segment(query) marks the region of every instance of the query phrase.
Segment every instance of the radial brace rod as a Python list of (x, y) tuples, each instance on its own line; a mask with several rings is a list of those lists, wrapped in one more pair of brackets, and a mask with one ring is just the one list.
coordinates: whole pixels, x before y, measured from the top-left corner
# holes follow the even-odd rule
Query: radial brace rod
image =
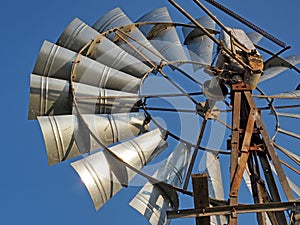
[(195, 147), (194, 150), (189, 166), (187, 172), (186, 177), (183, 188), (185, 190), (187, 190), (188, 185), (189, 181), (194, 165), (197, 155), (198, 152), (200, 147), (201, 141), (203, 137), (204, 131), (207, 123), (207, 119), (205, 117), (202, 123), (201, 130), (200, 130), (198, 139)]
[(227, 48), (217, 39), (205, 28), (196, 20), (186, 11), (178, 4), (173, 0), (167, 0), (182, 13), (193, 23), (200, 29), (214, 42), (224, 50), (231, 58), (235, 60), (240, 64), (247, 70), (251, 72), (252, 70), (252, 68), (247, 64), (240, 59), (238, 58)]
[[(122, 31), (121, 30), (117, 30), (116, 34), (127, 44), (142, 57), (154, 68), (158, 70), (166, 80), (167, 80), (176, 88), (181, 92), (195, 104), (197, 105), (199, 103), (194, 99), (187, 93), (177, 84), (166, 75), (162, 70), (162, 65), (156, 65), (134, 46), (127, 40), (121, 35), (117, 33), (119, 32), (124, 35), (131, 39), (132, 39), (139, 44), (143, 47), (145, 46), (143, 45), (141, 45), (141, 43), (136, 40), (129, 35), (128, 35)], [(148, 47), (147, 50), (149, 50)]]
[(197, 0), (193, 0), (203, 11), (219, 25), (230, 37), (234, 40), (235, 44), (238, 44), (238, 47), (242, 49), (243, 51), (247, 53), (249, 50), (234, 36), (232, 34), (228, 29), (221, 21), (217, 19), (217, 17), (212, 14), (201, 2)]

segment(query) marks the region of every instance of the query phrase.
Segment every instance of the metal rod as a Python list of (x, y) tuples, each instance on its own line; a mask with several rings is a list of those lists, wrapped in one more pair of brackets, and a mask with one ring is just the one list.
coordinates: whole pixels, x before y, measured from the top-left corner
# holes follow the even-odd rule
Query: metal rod
[[(185, 94), (176, 93), (178, 94), (173, 93), (175, 94), (160, 94), (150, 95), (152, 94), (146, 95), (137, 95), (119, 96), (101, 96), (95, 97), (93, 96), (77, 97), (77, 99), (112, 99), (123, 99), (140, 98), (159, 98), (180, 97), (185, 96)], [(189, 93), (186, 93), (192, 96), (199, 95), (203, 95), (203, 92), (193, 92)]]
[(201, 2), (197, 0), (193, 0), (202, 10), (218, 24), (231, 38), (234, 42), (234, 43), (239, 45), (237, 46), (243, 50), (243, 51), (247, 52), (249, 51), (237, 38), (233, 35), (232, 34), (225, 25), (212, 14)]
[(242, 23), (254, 30), (278, 45), (283, 48), (285, 48), (287, 47), (285, 43), (281, 41), (272, 35), (268, 33), (254, 24), (242, 17), (237, 14), (231, 10), (227, 8), (219, 3), (213, 0), (204, 0), (207, 2), (211, 4), (237, 20)]
[(185, 190), (187, 189), (189, 181), (194, 165), (197, 155), (201, 141), (203, 137), (204, 131), (207, 123), (207, 119), (205, 117), (202, 123), (201, 130), (200, 130), (198, 139), (196, 143), (192, 157), (187, 171), (186, 177), (183, 188)]
[(168, 211), (167, 214), (167, 219), (185, 218), (204, 217), (208, 216), (223, 215), (231, 215), (232, 213), (241, 214), (249, 213), (277, 211), (296, 210), (300, 210), (300, 202), (294, 201), (290, 201), (292, 202), (279, 202), (281, 203), (274, 202), (259, 204), (249, 204), (233, 206), (220, 206), (212, 207), (197, 209), (189, 209), (172, 211)]
[(244, 69), (252, 71), (251, 67), (244, 62), (238, 58), (227, 48), (217, 39), (205, 28), (196, 20), (187, 12), (178, 4), (173, 0), (168, 0), (170, 3), (182, 13), (192, 22), (200, 29), (213, 41), (223, 49), (231, 58), (235, 60), (244, 67)]
[(293, 171), (299, 175), (300, 175), (300, 171), (295, 168), (286, 162), (282, 160), (280, 160), (281, 163)]
[(283, 169), (281, 165), (278, 157), (276, 153), (273, 144), (272, 146), (272, 141), (269, 136), (266, 128), (263, 122), (260, 114), (258, 112), (257, 117), (257, 124), (260, 129), (260, 132), (264, 141), (266, 148), (267, 152), (268, 152), (270, 157), (273, 162), (275, 169), (278, 175), (279, 180), (286, 196), (289, 201), (293, 201), (294, 200), (294, 196), (292, 191), (290, 187)]

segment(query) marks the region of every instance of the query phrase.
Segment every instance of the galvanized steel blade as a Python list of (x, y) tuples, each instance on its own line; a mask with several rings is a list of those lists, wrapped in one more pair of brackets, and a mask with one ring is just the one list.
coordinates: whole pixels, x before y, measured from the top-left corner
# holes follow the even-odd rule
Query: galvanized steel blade
[(95, 135), (104, 145), (108, 145), (136, 136), (147, 131), (149, 126), (145, 124), (145, 117), (143, 113), (119, 113), (121, 114), (101, 115), (92, 115), (88, 114), (80, 116), (76, 115), (54, 116), (48, 116), (38, 117), (38, 119), (44, 139), (46, 147), (48, 159), (48, 164), (51, 165), (67, 160), (86, 153), (90, 153), (102, 147), (95, 139), (93, 135)]
[(86, 186), (94, 203), (94, 205), (97, 210), (119, 191), (120, 191), (123, 186), (127, 186), (130, 181), (137, 173), (126, 167), (127, 164), (140, 171), (148, 162), (165, 148), (167, 143), (165, 142), (159, 129), (157, 129), (130, 140), (114, 146), (109, 149), (94, 153), (86, 157), (71, 164), (79, 175)]
[[(49, 42), (45, 41), (41, 49), (33, 71), (34, 74), (37, 74), (42, 76), (55, 78), (65, 80), (70, 80), (71, 74), (72, 72), (72, 81), (97, 87), (129, 92), (136, 93), (139, 89), (140, 83), (140, 79), (112, 68), (104, 65), (96, 61), (91, 59), (84, 56), (80, 56), (77, 62), (78, 53), (72, 51), (56, 45)], [(76, 67), (72, 65), (75, 63)], [(72, 71), (74, 67), (76, 69)]]
[(262, 82), (277, 76), (281, 73), (296, 66), (296, 65), (300, 63), (300, 57), (299, 55), (295, 55), (293, 56), (289, 56), (285, 58), (281, 58), (278, 56), (277, 56), (266, 62), (264, 71), (264, 75), (260, 78), (260, 82)]
[[(192, 61), (200, 62), (204, 64), (210, 65), (212, 63), (212, 59), (214, 44), (213, 40), (206, 35), (205, 34), (201, 29), (197, 28), (192, 29), (187, 27), (183, 27), (182, 29), (183, 33), (185, 39), (184, 44), (187, 45), (188, 50), (190, 57)], [(202, 17), (196, 20), (204, 27), (213, 35), (214, 34), (218, 32), (215, 29), (216, 24), (215, 23), (210, 17), (206, 16), (207, 17)], [(196, 71), (200, 69), (204, 67), (203, 66), (194, 64), (193, 67), (195, 72)]]
[[(222, 175), (220, 162), (219, 157), (218, 155), (210, 152), (205, 152), (205, 155), (202, 157), (205, 157), (205, 163), (206, 171), (208, 175), (208, 185), (209, 197), (222, 200), (225, 199), (222, 179)], [(217, 225), (221, 225), (229, 223), (228, 222), (227, 218), (223, 216), (212, 216), (211, 218), (211, 222)]]
[[(163, 57), (147, 39), (143, 34), (132, 21), (132, 20), (128, 18), (124, 12), (119, 8), (115, 8), (110, 11), (100, 18), (92, 27), (101, 33), (110, 30), (115, 31), (107, 35), (108, 38), (113, 41), (123, 49), (127, 52), (134, 56), (142, 61), (146, 60), (137, 52), (128, 45), (114, 33), (119, 29), (141, 43), (140, 44), (125, 36), (124, 38), (126, 39), (144, 55), (150, 60), (158, 65), (163, 58)], [(143, 47), (145, 45), (147, 49)], [(151, 51), (147, 50), (150, 49)]]
[(178, 35), (175, 26), (172, 25), (172, 20), (168, 11), (166, 7), (156, 9), (146, 14), (137, 20), (137, 22), (158, 22), (157, 24), (151, 25), (144, 25), (140, 26), (140, 29), (154, 47), (164, 56), (166, 60), (171, 61), (183, 61), (181, 62), (187, 61), (187, 58), (185, 52)]
[(173, 186), (181, 186), (185, 172), (190, 156), (190, 149), (184, 144), (180, 143), (173, 152), (156, 172), (153, 176), (159, 181), (163, 183), (155, 183), (147, 182), (139, 192), (133, 199), (130, 203), (130, 205), (143, 215), (152, 225), (162, 225), (169, 224), (170, 221), (167, 220), (166, 211), (170, 210), (174, 210), (178, 209), (179, 200), (175, 190), (167, 186), (164, 186), (164, 182)]
[[(73, 114), (77, 114), (77, 112), (73, 110), (73, 95), (70, 91), (71, 86), (69, 81), (40, 76), (38, 75), (32, 74), (30, 84), (30, 100), (28, 116), (29, 119), (36, 119), (37, 116), (62, 115)], [(83, 84), (75, 83), (74, 81), (73, 85), (76, 90), (75, 93), (78, 98), (76, 100), (83, 114), (117, 113), (124, 112), (137, 111), (135, 105), (139, 98), (124, 98), (126, 96), (132, 96), (131, 93), (100, 88)], [(115, 96), (116, 98), (104, 99), (100, 98), (106, 96)], [(117, 98), (119, 96), (123, 98)]]
[(39, 76), (40, 75), (31, 74), (30, 79), (30, 99), (28, 115), (28, 119), (33, 120), (31, 119), (36, 119), (37, 116), (49, 115), (53, 115), (72, 114), (72, 96), (70, 90), (69, 82), (67, 81)]
[(150, 69), (148, 66), (125, 51), (103, 35), (98, 32), (77, 18), (75, 18), (67, 27), (58, 39), (57, 44), (58, 45), (76, 52), (80, 52), (85, 46), (88, 42), (92, 43), (84, 49), (88, 57), (97, 61), (105, 65), (121, 71), (139, 78), (143, 77)]
[(250, 32), (252, 33), (247, 33), (247, 35), (254, 45), (257, 45), (262, 39), (263, 37), (264, 36), (256, 32)]

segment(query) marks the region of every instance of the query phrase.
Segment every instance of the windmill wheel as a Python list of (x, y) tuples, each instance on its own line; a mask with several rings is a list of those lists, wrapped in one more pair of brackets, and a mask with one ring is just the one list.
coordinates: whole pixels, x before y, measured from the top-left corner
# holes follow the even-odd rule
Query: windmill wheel
[[(173, 22), (166, 8), (155, 9), (133, 22), (120, 8), (116, 8), (101, 17), (92, 27), (76, 18), (68, 26), (55, 44), (44, 41), (31, 77), (29, 119), (38, 119), (45, 141), (49, 165), (69, 160), (88, 190), (97, 210), (125, 186), (140, 185), (139, 181), (134, 181), (136, 176), (146, 178), (147, 182), (129, 204), (153, 224), (168, 224), (172, 218), (198, 216), (196, 222), (202, 224), (237, 224), (237, 214), (244, 212), (255, 213), (257, 224), (287, 224), (298, 219), (296, 198), (300, 196), (300, 190), (296, 183), (300, 159), (295, 148), (300, 138), (295, 124), (300, 117), (298, 101), (300, 97), (299, 87), (294, 91), (288, 90), (298, 79), (299, 70), (296, 66), (300, 61), (300, 56), (289, 56), (285, 58), (259, 47), (262, 36), (235, 28), (221, 29), (210, 16), (198, 18), (192, 23)], [(179, 195), (194, 199), (196, 211), (180, 211)], [(278, 78), (285, 76), (287, 68), (293, 68), (288, 72), (297, 75), (278, 86)], [(196, 188), (199, 176), (207, 186), (207, 193)], [(251, 192), (238, 192), (243, 188)], [(209, 214), (211, 208), (214, 213)]]

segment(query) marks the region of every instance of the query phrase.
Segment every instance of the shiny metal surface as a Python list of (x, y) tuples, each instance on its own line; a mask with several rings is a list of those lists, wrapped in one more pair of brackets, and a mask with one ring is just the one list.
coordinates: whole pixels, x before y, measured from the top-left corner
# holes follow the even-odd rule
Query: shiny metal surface
[[(208, 37), (199, 29), (198, 28), (192, 29), (187, 27), (183, 27), (182, 29), (185, 40), (184, 44), (187, 45), (188, 51), (189, 49), (189, 54), (192, 61), (198, 62), (209, 65), (212, 63), (212, 59), (214, 42)], [(212, 33), (212, 34), (216, 32), (215, 29), (216, 24), (215, 23), (209, 16), (198, 18), (197, 21)], [(203, 68), (199, 65), (194, 64), (193, 67), (195, 71), (196, 71)]]
[[(114, 69), (86, 57), (82, 56), (76, 68), (74, 81), (77, 82), (97, 87), (104, 88), (109, 88), (109, 89), (126, 91), (134, 93), (138, 91), (140, 83), (140, 79), (137, 78), (130, 75)], [(34, 68), (33, 73), (38, 75), (55, 78), (66, 80), (70, 80), (70, 76), (72, 68), (72, 62), (76, 60), (77, 53), (61, 47), (51, 43), (46, 40), (43, 44)]]
[[(89, 52), (88, 58), (89, 57), (105, 65), (124, 72), (139, 78), (143, 77), (143, 76), (151, 69), (139, 60), (129, 54), (122, 49), (104, 36), (102, 36), (99, 42), (94, 43), (93, 48)], [(75, 18), (67, 27), (58, 40), (56, 45), (58, 45), (76, 52), (79, 52), (87, 43), (96, 38), (101, 34), (77, 18)]]
[(300, 119), (300, 114), (286, 113), (282, 113), (278, 112), (277, 115), (280, 117), (286, 117)]
[(109, 145), (138, 135), (147, 131), (149, 126), (144, 125), (145, 116), (141, 113), (121, 113), (123, 114), (105, 115), (83, 115), (83, 120), (87, 125), (89, 129), (86, 128), (82, 123), (81, 118), (77, 115), (55, 116), (48, 116), (38, 117), (39, 122), (45, 142), (48, 159), (48, 164), (51, 165), (58, 163), (64, 160), (70, 159), (85, 153), (89, 153), (102, 147), (99, 144), (92, 135), (94, 135), (105, 145)]
[[(210, 152), (206, 152), (205, 154), (206, 160), (206, 170), (208, 177), (208, 184), (209, 196), (212, 198), (224, 200), (225, 199), (223, 186), (222, 177), (221, 167), (220, 163), (219, 158), (218, 156)], [(213, 224), (220, 225), (227, 224), (228, 222), (226, 217), (224, 216), (212, 216), (211, 219), (211, 223)]]
[[(130, 203), (130, 205), (143, 215), (152, 225), (165, 225), (170, 223), (170, 220), (167, 219), (166, 211), (178, 209), (178, 196), (174, 190), (166, 189), (164, 187), (161, 183), (155, 184), (154, 185), (148, 182), (144, 186), (140, 191), (134, 198)], [(179, 144), (172, 154), (168, 158), (164, 163), (153, 176), (159, 180), (175, 186), (180, 186), (183, 182), (184, 176), (186, 171), (187, 165), (190, 160), (190, 148), (189, 150), (185, 144)]]
[[(37, 116), (59, 115), (78, 114), (73, 108), (73, 100), (70, 91), (70, 86), (69, 81), (45, 77), (33, 74), (32, 73), (30, 81), (30, 102), (29, 106), (28, 119), (36, 119)], [(99, 88), (83, 84), (74, 83), (75, 92), (77, 97), (77, 104), (81, 113), (86, 114), (118, 113), (123, 112), (130, 112), (138, 100), (137, 98), (116, 98), (123, 96), (132, 96), (132, 94), (130, 93)], [(109, 99), (99, 99), (99, 97), (104, 97), (106, 96), (115, 96)]]
[(300, 90), (294, 90), (296, 91), (285, 92), (269, 96), (272, 98), (282, 98), (295, 99), (299, 99), (300, 97)]
[(260, 82), (262, 82), (272, 78), (287, 70), (291, 68), (291, 65), (295, 66), (296, 65), (300, 63), (300, 56), (298, 55), (292, 55), (294, 56), (289, 56), (285, 58), (281, 59), (276, 57), (265, 64), (265, 68), (264, 75), (260, 78)]
[[(71, 164), (81, 178), (89, 192), (93, 201), (94, 205), (97, 210), (120, 190), (125, 184), (125, 187), (136, 174), (136, 173), (127, 168), (116, 159), (111, 156), (106, 150), (104, 150), (88, 156)], [(142, 169), (148, 162), (165, 148), (167, 144), (165, 140), (163, 140), (162, 135), (159, 129), (156, 129), (133, 139), (111, 147), (110, 150), (125, 162), (133, 166), (138, 169)]]
[[(152, 45), (138, 28), (134, 26), (130, 29), (123, 31), (132, 37), (140, 43), (137, 43), (131, 39), (127, 37), (125, 37), (128, 41), (144, 55), (151, 61), (156, 63), (160, 63), (162, 56)], [(125, 14), (120, 8), (115, 8), (110, 11), (100, 18), (92, 27), (101, 33), (110, 29), (131, 24), (133, 23)], [(133, 49), (123, 41), (118, 38), (115, 33), (112, 33), (107, 36), (110, 40), (118, 40), (116, 43), (127, 52), (144, 62), (146, 60), (142, 57)], [(140, 45), (142, 44), (148, 48), (147, 49)], [(150, 48), (155, 54), (149, 51)]]
[(263, 37), (264, 36), (256, 32), (250, 32), (252, 33), (247, 33), (247, 35), (251, 41), (254, 45), (258, 44), (262, 39)]
[[(246, 34), (244, 30), (240, 29), (232, 28), (227, 28), (235, 38), (241, 42), (249, 51), (249, 52), (252, 50), (256, 50), (255, 46)], [(232, 49), (231, 37), (223, 30), (222, 29), (220, 35), (219, 39), (222, 41), (224, 41), (225, 46), (229, 49)]]
[[(172, 61), (183, 61), (187, 60), (186, 54), (179, 38), (176, 30), (174, 26), (170, 26), (159, 24), (161, 25), (144, 25), (139, 28), (145, 36), (149, 39), (151, 43), (167, 60)], [(163, 22), (167, 23), (169, 22), (173, 22), (168, 11), (166, 7), (156, 9), (146, 14), (137, 20), (137, 22)]]

